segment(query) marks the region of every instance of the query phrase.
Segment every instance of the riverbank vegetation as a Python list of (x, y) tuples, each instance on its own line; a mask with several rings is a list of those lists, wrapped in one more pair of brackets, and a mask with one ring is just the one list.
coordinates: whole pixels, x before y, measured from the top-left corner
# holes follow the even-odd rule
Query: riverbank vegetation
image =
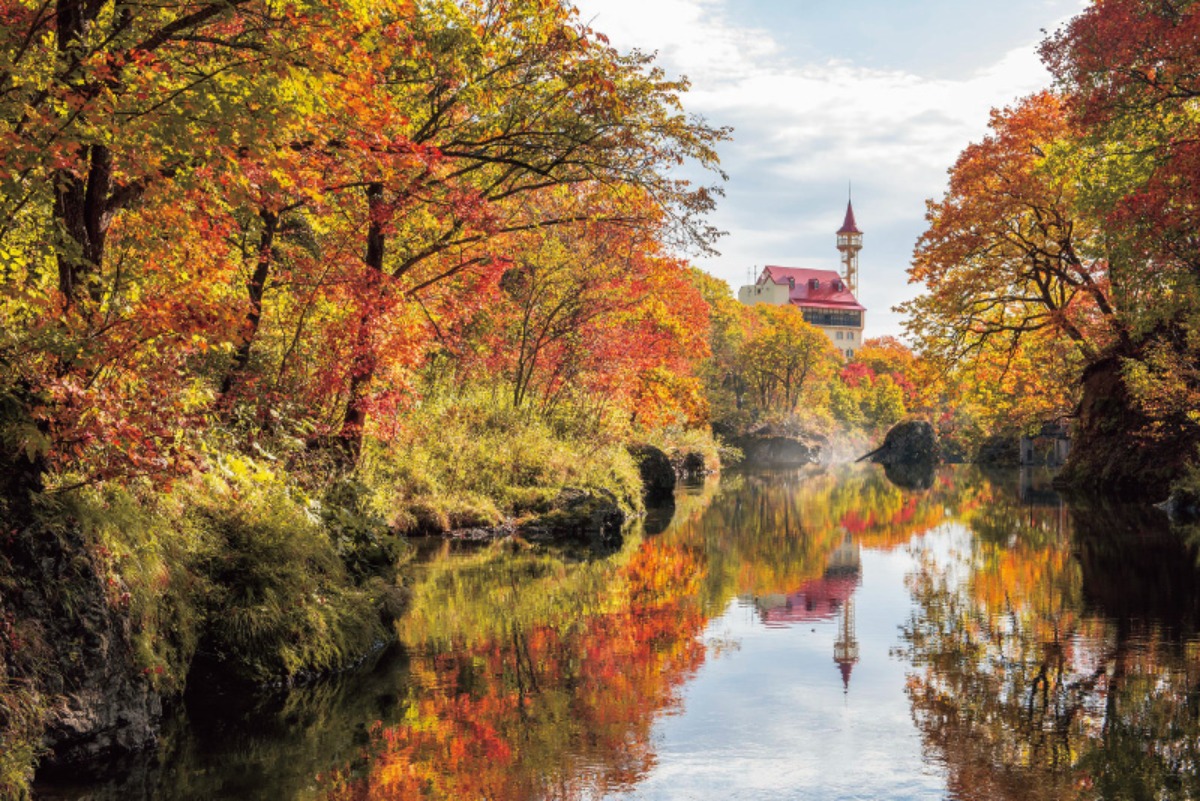
[[(564, 489), (603, 495), (629, 514), (642, 507), (637, 472), (623, 444), (671, 424), (683, 432), (705, 419), (695, 367), (706, 354), (703, 303), (677, 253), (708, 249), (715, 236), (702, 220), (714, 196), (672, 172), (684, 160), (716, 172), (715, 146), (726, 133), (682, 111), (686, 83), (667, 78), (646, 55), (619, 53), (559, 0), (390, 3), (170, 3), (146, 10), (110, 3), (13, 4), (0, 27), (4, 178), (0, 179), (0, 487), (6, 521), (0, 659), (5, 795), (24, 785), (30, 756), (44, 744), (96, 753), (150, 738), (158, 698), (175, 694), (202, 662), (251, 681), (286, 680), (347, 666), (382, 639), (404, 599), (395, 571), (408, 552), (403, 537), (553, 514)], [(63, 712), (74, 704), (98, 718), (139, 707), (117, 743)], [(96, 695), (100, 664), (120, 673), (106, 698)], [(111, 650), (93, 654), (99, 628)]]
[[(717, 149), (729, 133), (683, 110), (687, 82), (667, 77), (646, 54), (618, 52), (564, 0), (396, 0), (275, 4), (243, 0), (136, 7), (107, 2), (10, 3), (0, 24), (0, 518), (0, 795), (20, 793), (37, 754), (50, 747), (80, 758), (147, 742), (163, 698), (177, 696), (200, 668), (252, 682), (288, 682), (345, 668), (391, 635), (412, 591), (401, 571), (416, 536), (515, 530), (602, 503), (630, 517), (643, 511), (642, 486), (628, 444), (654, 444), (683, 472), (708, 472), (737, 456), (717, 437), (774, 431), (843, 443), (847, 456), (909, 414), (928, 418), (965, 455), (987, 434), (1061, 413), (1090, 381), (1119, 380), (1147, 435), (1192, 444), (1194, 254), (1188, 250), (1190, 174), (1188, 78), (1166, 70), (1146, 88), (1083, 58), (1083, 36), (1129, 2), (1107, 4), (1046, 45), (1063, 87), (995, 118), (996, 135), (957, 168), (945, 209), (934, 208), (913, 275), (932, 290), (911, 307), (920, 356), (892, 338), (867, 341), (850, 363), (797, 310), (739, 305), (725, 284), (689, 266), (685, 255), (712, 250), (718, 235), (704, 220), (719, 190), (679, 178), (682, 163), (720, 179)], [(1033, 226), (1040, 243), (996, 265), (976, 218)], [(1007, 169), (1036, 203), (973, 208)], [(1103, 72), (1124, 101), (1150, 104), (1146, 121), (1079, 87)], [(1180, 35), (1196, 14), (1135, 25), (1125, 36)], [(1107, 146), (1137, 136), (1151, 149), (1116, 164)], [(999, 307), (953, 289), (997, 287)], [(1003, 286), (970, 277), (985, 267)]]
[(989, 136), (965, 149), (951, 171), (948, 194), (928, 206), (929, 228), (917, 245), (910, 276), (926, 293), (906, 306), (910, 334), (922, 352), (941, 361), (1008, 377), (1013, 367), (1029, 381), (1023, 396), (1038, 398), (1048, 414), (1069, 411), (1076, 416), (1076, 440), (1065, 476), (1068, 481), (1128, 490), (1161, 490), (1197, 458), (1200, 434), (1196, 413), (1200, 280), (1197, 231), (1198, 95), (1200, 5), (1121, 0), (1094, 4), (1045, 41), (1040, 52), (1055, 79), (1053, 87), (993, 113)]

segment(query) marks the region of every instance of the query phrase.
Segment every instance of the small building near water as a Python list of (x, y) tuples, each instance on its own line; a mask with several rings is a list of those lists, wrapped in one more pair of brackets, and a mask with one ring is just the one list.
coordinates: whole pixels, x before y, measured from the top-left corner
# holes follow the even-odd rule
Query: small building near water
[(1035, 436), (1022, 436), (1020, 440), (1020, 465), (1025, 466), (1043, 465), (1053, 467), (1062, 466), (1066, 461), (1070, 451), (1070, 439), (1068, 427), (1059, 420), (1043, 425)]
[(856, 225), (852, 204), (848, 202), (845, 220), (837, 233), (837, 247), (842, 255), (842, 271), (786, 267), (770, 265), (765, 267), (753, 284), (741, 287), (738, 294), (739, 301), (747, 305), (762, 303), (774, 305), (792, 305), (801, 310), (806, 321), (822, 330), (845, 357), (851, 358), (862, 343), (866, 309), (856, 299), (858, 275), (858, 254), (862, 247), (862, 233)]

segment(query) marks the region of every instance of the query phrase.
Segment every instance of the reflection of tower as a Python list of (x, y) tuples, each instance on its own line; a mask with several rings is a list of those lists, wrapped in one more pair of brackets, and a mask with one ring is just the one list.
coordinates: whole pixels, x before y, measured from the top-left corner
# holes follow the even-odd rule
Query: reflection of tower
[(855, 635), (855, 624), (854, 601), (852, 596), (845, 602), (838, 625), (838, 635), (834, 645), (834, 660), (837, 664), (843, 679), (844, 691), (848, 692), (848, 688), (853, 667), (859, 660), (859, 645)]
[[(838, 666), (843, 679), (844, 691), (848, 692), (848, 688), (853, 667), (859, 660), (859, 644), (856, 638), (854, 600), (852, 594), (844, 601), (838, 623), (838, 633), (834, 645), (834, 661)], [(831, 554), (825, 573), (827, 577), (834, 575), (858, 577), (861, 569), (860, 551), (851, 534), (847, 532), (841, 545)]]

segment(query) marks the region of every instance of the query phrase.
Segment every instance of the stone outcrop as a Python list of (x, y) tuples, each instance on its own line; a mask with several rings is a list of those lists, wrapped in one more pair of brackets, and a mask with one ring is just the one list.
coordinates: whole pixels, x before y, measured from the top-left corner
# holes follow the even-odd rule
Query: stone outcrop
[(1088, 366), (1084, 373), (1081, 401), (1078, 408), (1071, 452), (1062, 471), (1055, 479), (1056, 485), (1083, 490), (1103, 489), (1123, 496), (1155, 502), (1164, 500), (1172, 483), (1186, 472), (1200, 445), (1200, 431), (1187, 419), (1152, 420), (1142, 412), (1126, 385), (1123, 370), (1124, 360), (1115, 355)]
[(76, 762), (142, 748), (154, 743), (163, 701), (134, 660), (129, 618), (118, 605), (111, 604), (102, 577), (77, 531), (47, 532), (26, 530), (6, 542), (0, 566), (0, 611), (24, 622), (27, 639), (4, 655), (12, 676), (33, 683), (47, 711), (44, 744), (51, 750), (46, 762)]
[(819, 463), (825, 443), (824, 438), (817, 435), (798, 432), (787, 432), (766, 427), (734, 439), (729, 442), (743, 453), (743, 464), (749, 466), (784, 468), (797, 467)]
[(601, 489), (587, 490), (567, 487), (562, 490), (553, 502), (553, 511), (539, 517), (536, 521), (521, 528), (521, 532), (528, 540), (536, 542), (572, 542), (600, 549), (619, 548), (623, 541), (622, 530), (627, 517), (614, 495), (609, 490)]
[(643, 485), (643, 495), (648, 503), (662, 502), (673, 497), (676, 480), (676, 472), (669, 457), (663, 450), (651, 445), (643, 444), (628, 447), (629, 452), (637, 464)]
[(859, 461), (868, 459), (872, 462), (884, 465), (934, 465), (940, 461), (940, 450), (936, 433), (931, 424), (925, 421), (906, 421), (898, 424), (888, 431), (882, 444), (879, 448), (863, 457)]
[(789, 437), (771, 436), (769, 437), (748, 437), (736, 442), (736, 446), (744, 453), (744, 463), (748, 465), (768, 467), (796, 467), (819, 463), (820, 449), (804, 441)]

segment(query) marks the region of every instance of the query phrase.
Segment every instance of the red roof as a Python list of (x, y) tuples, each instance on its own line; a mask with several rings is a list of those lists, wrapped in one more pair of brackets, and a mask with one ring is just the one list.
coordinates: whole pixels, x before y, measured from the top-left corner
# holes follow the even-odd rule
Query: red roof
[(859, 234), (863, 233), (857, 227), (851, 201), (848, 201), (846, 215), (842, 227), (837, 232), (838, 234), (849, 233), (855, 233)]
[(813, 308), (854, 310), (865, 311), (846, 286), (844, 280), (836, 271), (770, 266), (764, 268), (764, 275), (775, 284), (782, 285), (788, 284), (790, 278), (795, 280), (790, 292), (790, 302), (794, 305)]

